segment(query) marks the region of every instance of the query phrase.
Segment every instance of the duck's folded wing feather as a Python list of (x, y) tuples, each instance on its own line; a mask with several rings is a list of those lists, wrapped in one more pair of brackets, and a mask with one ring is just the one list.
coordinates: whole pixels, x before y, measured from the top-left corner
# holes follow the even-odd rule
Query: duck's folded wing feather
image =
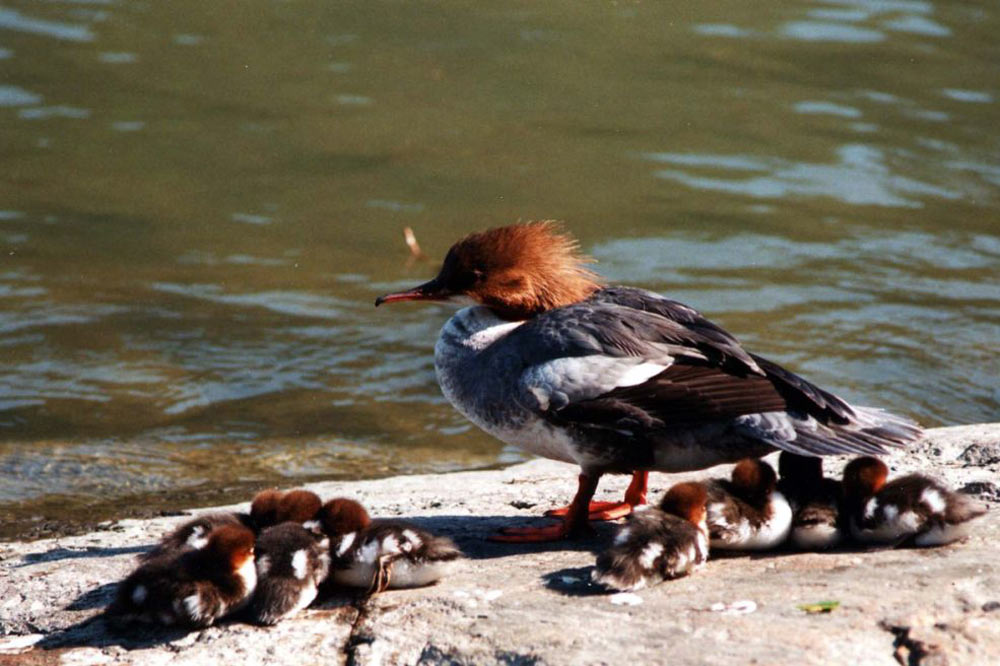
[[(598, 292), (603, 297), (541, 315), (512, 332), (510, 338), (519, 349), (524, 367), (520, 379), (520, 396), (524, 403), (545, 418), (561, 425), (615, 429), (629, 432), (732, 422), (752, 436), (792, 452), (809, 454), (874, 453), (918, 438), (920, 430), (907, 420), (874, 410), (853, 408), (844, 401), (770, 361), (747, 353), (734, 338), (692, 309), (649, 292), (625, 288)], [(519, 336), (527, 336), (524, 345), (516, 344)]]

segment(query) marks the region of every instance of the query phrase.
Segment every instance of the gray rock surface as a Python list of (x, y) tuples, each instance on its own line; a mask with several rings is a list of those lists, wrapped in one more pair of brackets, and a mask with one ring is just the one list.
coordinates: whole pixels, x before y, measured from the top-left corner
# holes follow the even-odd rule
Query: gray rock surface
[[(0, 664), (158, 664), (295, 664), (318, 663), (383, 664), (650, 664), (755, 663), (776, 664), (1000, 664), (1000, 572), (1000, 424), (933, 429), (919, 446), (887, 459), (894, 474), (920, 470), (985, 499), (992, 507), (968, 541), (940, 548), (919, 550), (839, 550), (827, 553), (771, 553), (714, 558), (697, 574), (630, 595), (610, 595), (588, 583), (595, 552), (608, 542), (613, 526), (600, 524), (597, 536), (589, 541), (528, 546), (487, 543), (483, 538), (503, 526), (535, 522), (543, 510), (571, 499), (577, 470), (561, 463), (539, 460), (500, 470), (309, 485), (324, 498), (352, 495), (380, 517), (405, 516), (422, 526), (453, 537), (468, 555), (452, 576), (430, 588), (387, 592), (367, 602), (347, 596), (330, 598), (271, 629), (233, 622), (190, 633), (150, 630), (121, 635), (110, 632), (99, 614), (111, 598), (116, 583), (135, 566), (135, 557), (185, 517), (115, 521), (90, 534), (48, 540), (0, 544)], [(694, 474), (652, 475), (652, 500), (675, 481), (729, 474), (727, 466)], [(619, 498), (628, 480), (622, 476), (604, 479), (598, 498)], [(841, 602), (830, 614), (807, 614), (797, 606), (827, 600)], [(828, 473), (839, 475), (844, 459), (828, 459)]]

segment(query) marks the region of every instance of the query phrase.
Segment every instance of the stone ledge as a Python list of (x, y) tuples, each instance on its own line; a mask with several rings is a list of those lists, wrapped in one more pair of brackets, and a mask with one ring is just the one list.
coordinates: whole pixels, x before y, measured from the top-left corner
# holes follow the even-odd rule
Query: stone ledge
[[(989, 663), (1000, 651), (1000, 423), (930, 430), (922, 444), (888, 459), (894, 474), (918, 470), (937, 476), (955, 488), (965, 487), (992, 505), (968, 542), (927, 550), (840, 550), (823, 554), (777, 552), (714, 558), (697, 574), (646, 590), (622, 603), (588, 584), (594, 553), (608, 542), (611, 526), (601, 525), (596, 539), (579, 543), (529, 546), (486, 543), (482, 538), (502, 526), (521, 523), (572, 497), (577, 470), (567, 464), (538, 460), (497, 471), (399, 477), (371, 481), (319, 483), (307, 486), (324, 497), (353, 495), (378, 516), (405, 516), (424, 527), (453, 537), (469, 556), (449, 579), (429, 588), (387, 592), (366, 603), (348, 598), (329, 599), (271, 629), (233, 622), (190, 633), (149, 630), (125, 637), (109, 633), (98, 615), (113, 593), (115, 584), (135, 566), (135, 557), (185, 517), (118, 521), (90, 534), (39, 541), (0, 543), (0, 664), (241, 663), (463, 664), (718, 663), (818, 664)], [(709, 472), (651, 476), (653, 498), (675, 481), (729, 474), (722, 466)], [(598, 497), (618, 498), (628, 481), (625, 477), (606, 477)], [(797, 605), (824, 600), (841, 602), (830, 614), (807, 615)], [(710, 610), (743, 599), (757, 604), (750, 613)], [(838, 474), (845, 460), (829, 459), (829, 474)]]

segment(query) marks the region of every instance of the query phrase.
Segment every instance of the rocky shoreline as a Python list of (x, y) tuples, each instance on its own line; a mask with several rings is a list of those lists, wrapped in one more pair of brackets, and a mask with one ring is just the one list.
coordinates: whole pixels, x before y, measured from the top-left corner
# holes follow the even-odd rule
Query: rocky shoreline
[[(984, 664), (1000, 653), (1000, 423), (932, 429), (925, 440), (910, 451), (887, 458), (894, 475), (919, 469), (986, 501), (991, 509), (968, 541), (940, 548), (919, 550), (838, 550), (827, 553), (777, 552), (715, 558), (697, 574), (631, 595), (610, 595), (588, 582), (596, 551), (608, 542), (612, 526), (600, 524), (596, 538), (567, 544), (513, 545), (487, 543), (483, 537), (503, 526), (521, 523), (570, 498), (575, 488), (575, 468), (542, 459), (500, 470), (307, 485), (323, 497), (352, 496), (380, 517), (405, 516), (425, 528), (452, 537), (468, 555), (451, 577), (432, 587), (384, 593), (369, 601), (348, 597), (329, 598), (271, 629), (233, 622), (190, 633), (150, 629), (123, 636), (109, 631), (100, 615), (118, 581), (135, 566), (135, 557), (186, 517), (113, 521), (88, 534), (27, 542), (0, 543), (0, 664), (244, 663), (447, 664), (751, 663)], [(729, 474), (726, 466), (706, 472), (651, 476), (653, 498), (674, 482)], [(625, 477), (606, 477), (598, 498), (618, 498), (628, 481)], [(799, 607), (823, 601), (840, 602), (832, 612), (810, 614)], [(829, 459), (828, 473), (838, 475), (844, 459)]]

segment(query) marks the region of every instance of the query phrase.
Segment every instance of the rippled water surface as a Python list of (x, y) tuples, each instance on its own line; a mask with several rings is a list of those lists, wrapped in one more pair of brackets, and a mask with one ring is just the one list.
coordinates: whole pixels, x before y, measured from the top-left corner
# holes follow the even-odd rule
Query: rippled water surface
[(0, 535), (26, 534), (51, 519), (81, 520), (246, 496), (264, 484), (487, 466), (521, 457), (473, 428), (445, 403), (434, 381), (431, 353), (446, 307), (406, 305), (374, 311), (374, 295), (427, 279), (437, 266), (409, 260), (400, 230), (411, 225), (427, 253), (439, 258), (454, 239), (471, 230), (521, 219), (563, 218), (610, 279), (651, 288), (690, 303), (735, 332), (748, 346), (859, 402), (885, 406), (935, 425), (998, 419), (1000, 395), (1000, 7), (991, 2), (856, 1), (744, 3), (518, 2), (137, 2), (127, 0), (2, 0), (0, 27)]

